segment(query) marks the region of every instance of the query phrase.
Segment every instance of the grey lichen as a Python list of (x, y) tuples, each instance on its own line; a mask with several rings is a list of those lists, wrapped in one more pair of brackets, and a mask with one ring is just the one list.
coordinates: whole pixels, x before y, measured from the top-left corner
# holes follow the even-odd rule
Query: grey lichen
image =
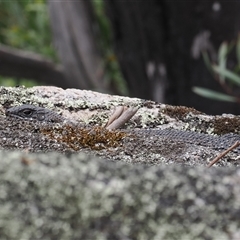
[(213, 236), (223, 239), (229, 239), (236, 229), (240, 227), (239, 217), (240, 211), (239, 191), (234, 183), (233, 179), (239, 179), (239, 169), (216, 169), (208, 170), (201, 168), (187, 168), (172, 166), (151, 167), (135, 166), (124, 164), (118, 164), (82, 154), (74, 154), (67, 157), (56, 153), (42, 154), (27, 154), (14, 152), (10, 153), (1, 151), (0, 190), (0, 219), (1, 239), (136, 239), (194, 239), (207, 239)]
[(219, 134), (219, 135), (231, 132), (240, 134), (240, 117), (231, 115), (213, 116), (206, 115), (192, 108), (181, 106), (172, 106), (164, 104), (158, 104), (154, 102), (135, 98), (131, 98), (118, 96), (114, 96), (83, 90), (70, 89), (64, 90), (60, 88), (43, 86), (44, 87), (38, 87), (28, 88), (23, 87), (13, 88), (0, 87), (0, 104), (6, 107), (11, 106), (17, 106), (23, 104), (31, 104), (52, 109), (56, 111), (60, 111), (64, 110), (69, 113), (64, 117), (73, 117), (72, 113), (78, 112), (79, 119), (83, 118), (86, 123), (101, 124), (106, 122), (105, 114), (110, 115), (116, 106), (137, 106), (141, 108), (133, 119), (129, 123), (129, 127), (152, 128), (173, 127), (177, 129), (193, 130), (198, 132)]
[[(0, 87), (0, 122), (0, 147), (7, 149), (20, 149), (24, 152), (13, 152), (0, 151), (1, 166), (0, 171), (0, 239), (9, 239), (135, 239), (213, 239), (240, 239), (240, 221), (240, 173), (237, 167), (239, 163), (237, 154), (231, 153), (220, 161), (219, 166), (226, 166), (211, 169), (195, 167), (200, 165), (205, 166), (219, 152), (198, 146), (170, 141), (160, 142), (158, 135), (147, 138), (126, 137), (116, 146), (100, 150), (78, 148), (78, 150), (99, 155), (102, 159), (79, 153), (74, 154), (66, 143), (58, 141), (59, 130), (65, 130), (61, 124), (48, 129), (53, 135), (53, 139), (46, 135), (39, 124), (33, 122), (11, 121), (4, 116), (4, 109), (10, 107), (27, 103), (69, 113), (69, 118), (75, 113), (82, 116), (86, 123), (104, 123), (112, 110), (118, 105), (143, 106), (130, 122), (128, 127), (149, 128), (153, 127), (164, 128), (170, 127), (201, 132), (222, 134), (229, 130), (239, 134), (239, 116), (208, 116), (189, 108), (169, 106), (139, 99), (105, 95), (87, 91), (42, 87), (37, 87), (29, 89)], [(39, 154), (27, 154), (28, 151), (47, 152)], [(48, 153), (52, 150), (65, 153)]]

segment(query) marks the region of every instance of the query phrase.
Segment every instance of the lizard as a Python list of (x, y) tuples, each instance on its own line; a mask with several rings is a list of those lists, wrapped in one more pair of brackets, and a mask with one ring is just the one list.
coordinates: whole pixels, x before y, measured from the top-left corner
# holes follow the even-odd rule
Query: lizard
[[(124, 130), (122, 131), (133, 133), (137, 135), (141, 135), (145, 137), (158, 136), (162, 138), (163, 140), (167, 140), (192, 144), (199, 145), (216, 149), (226, 149), (233, 145), (236, 141), (240, 141), (240, 135), (231, 133), (222, 135), (223, 136), (216, 135), (212, 135), (190, 131), (187, 131), (175, 129), (139, 129), (137, 130)], [(54, 111), (44, 108), (32, 105), (24, 104), (23, 105), (10, 108), (6, 110), (6, 115), (12, 117), (28, 120), (35, 120), (43, 122), (60, 123), (69, 120)], [(240, 147), (234, 150), (238, 153), (240, 153)], [(70, 119), (69, 123), (73, 123)]]
[(16, 118), (30, 120), (35, 120), (43, 122), (43, 121), (46, 122), (59, 123), (64, 121), (66, 119), (59, 114), (53, 111), (46, 108), (40, 107), (33, 105), (27, 104), (23, 104), (23, 105), (12, 107), (6, 110), (5, 115), (6, 113), (6, 116), (14, 117)]

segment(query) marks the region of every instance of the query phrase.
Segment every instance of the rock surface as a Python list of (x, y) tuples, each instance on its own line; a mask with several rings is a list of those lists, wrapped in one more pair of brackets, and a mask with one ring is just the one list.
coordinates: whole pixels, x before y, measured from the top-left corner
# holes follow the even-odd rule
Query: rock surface
[[(231, 153), (222, 159), (217, 166), (210, 169), (205, 168), (209, 161), (219, 153), (215, 150), (192, 144), (185, 144), (172, 141), (162, 141), (158, 136), (148, 137), (127, 136), (110, 144), (105, 142), (102, 149), (97, 144), (85, 146), (79, 139), (82, 130), (77, 127), (70, 131), (68, 125), (57, 124), (49, 126), (29, 121), (17, 121), (5, 117), (4, 111), (9, 107), (24, 104), (31, 104), (55, 110), (64, 116), (92, 128), (96, 125), (104, 125), (114, 108), (119, 105), (136, 106), (140, 107), (139, 111), (127, 125), (126, 129), (147, 128), (157, 128), (162, 129), (171, 127), (177, 129), (196, 131), (211, 134), (240, 133), (239, 117), (231, 115), (209, 116), (190, 108), (169, 106), (148, 101), (72, 89), (64, 90), (55, 87), (15, 88), (0, 87), (0, 147), (1, 170), (0, 179), (0, 239), (7, 239), (200, 239), (240, 239), (240, 182), (239, 157), (236, 153)], [(100, 156), (102, 160), (98, 158), (88, 153)], [(66, 142), (62, 136), (68, 137)], [(3, 149), (11, 149), (11, 153)]]
[(240, 239), (240, 223), (239, 219), (240, 213), (240, 170), (231, 168), (216, 168), (210, 169), (173, 166), (150, 167), (116, 163), (91, 157), (80, 153), (64, 156), (58, 153), (38, 154), (26, 154), (18, 152), (6, 152), (0, 151), (1, 162), (0, 187), (0, 231), (1, 239), (108, 239), (213, 239)]

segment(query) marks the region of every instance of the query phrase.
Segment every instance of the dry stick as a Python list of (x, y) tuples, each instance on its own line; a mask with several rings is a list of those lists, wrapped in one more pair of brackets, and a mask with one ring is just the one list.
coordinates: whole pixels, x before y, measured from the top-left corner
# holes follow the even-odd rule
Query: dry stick
[(208, 164), (207, 168), (209, 168), (214, 164), (217, 162), (229, 152), (240, 145), (240, 141), (236, 141), (233, 145), (223, 152), (221, 153)]
[(105, 127), (107, 127), (114, 121), (121, 116), (125, 109), (125, 107), (123, 106), (118, 106), (113, 113), (109, 118), (108, 122), (106, 123)]
[(121, 114), (121, 116), (110, 124), (111, 125), (108, 125), (107, 129), (110, 130), (116, 129), (122, 126), (123, 125), (135, 115), (138, 110), (138, 108), (137, 107), (133, 108), (131, 107), (129, 108)]

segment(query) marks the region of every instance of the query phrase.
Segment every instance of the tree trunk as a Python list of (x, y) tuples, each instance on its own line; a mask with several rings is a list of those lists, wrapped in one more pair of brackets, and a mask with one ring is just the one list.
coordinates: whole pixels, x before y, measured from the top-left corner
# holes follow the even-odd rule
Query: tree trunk
[(75, 88), (100, 90), (106, 88), (103, 81), (103, 72), (101, 62), (101, 57), (97, 47), (97, 43), (92, 29), (93, 21), (91, 17), (91, 7), (89, 1), (48, 1), (50, 17), (54, 41), (58, 53), (68, 79), (69, 87), (75, 87)]
[(208, 0), (210, 1), (157, 1), (153, 0), (145, 1), (122, 1), (114, 0), (110, 1), (106, 0), (105, 2), (108, 15), (111, 22), (114, 35), (114, 44), (121, 68), (133, 96), (169, 103), (170, 104), (192, 106), (203, 112), (215, 114), (225, 112), (240, 113), (240, 107), (236, 104), (215, 101), (200, 97), (192, 92), (192, 87), (196, 86), (200, 86), (221, 91), (219, 84), (214, 81), (202, 59), (201, 51), (206, 50), (210, 52), (212, 58), (216, 58), (217, 50), (222, 42), (228, 40), (236, 39), (240, 28), (239, 19), (240, 3), (236, 1), (232, 2)]
[[(106, 1), (107, 12), (110, 18), (112, 25), (112, 29), (114, 33), (114, 41), (116, 53), (123, 73), (128, 84), (131, 95), (134, 96), (149, 99), (154, 99), (162, 102), (164, 98), (163, 94), (166, 82), (166, 75), (164, 59), (164, 47), (165, 37), (163, 15), (161, 8), (158, 4), (151, 1), (127, 1), (119, 1)], [(158, 90), (162, 94), (156, 94)]]

